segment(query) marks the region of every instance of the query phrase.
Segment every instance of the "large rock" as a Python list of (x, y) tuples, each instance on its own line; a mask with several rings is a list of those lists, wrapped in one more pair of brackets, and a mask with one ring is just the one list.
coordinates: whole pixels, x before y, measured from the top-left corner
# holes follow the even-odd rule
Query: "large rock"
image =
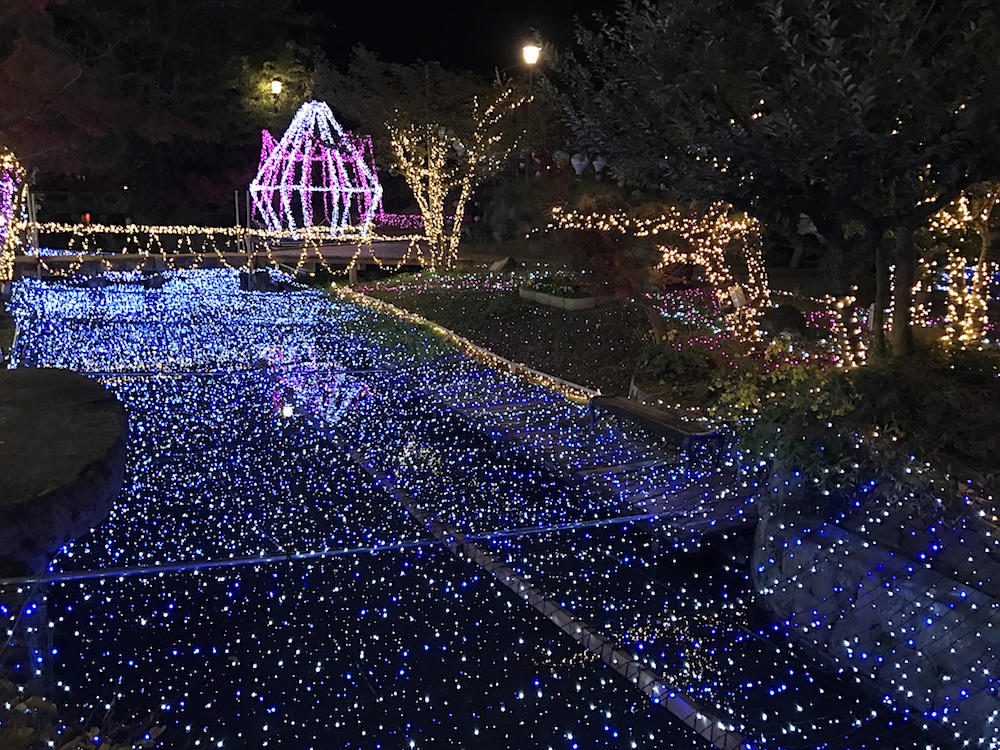
[(128, 423), (125, 412), (118, 400), (98, 382), (80, 374), (54, 369), (0, 370), (0, 569), (9, 575), (41, 572), (53, 554), (70, 539), (85, 533), (105, 517), (122, 486)]
[(496, 261), (490, 265), (488, 271), (491, 273), (512, 271), (517, 269), (520, 265), (513, 257), (506, 257)]
[(763, 332), (773, 336), (786, 336), (796, 339), (804, 338), (807, 334), (807, 322), (803, 313), (793, 306), (785, 304), (765, 310), (761, 317), (760, 327)]

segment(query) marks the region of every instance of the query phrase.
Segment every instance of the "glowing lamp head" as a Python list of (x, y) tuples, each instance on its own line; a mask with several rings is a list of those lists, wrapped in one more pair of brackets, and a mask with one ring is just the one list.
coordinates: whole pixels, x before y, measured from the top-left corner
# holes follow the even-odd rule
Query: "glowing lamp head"
[(294, 412), (294, 407), (290, 404), (284, 404), (281, 408), (281, 416), (287, 419), (292, 417)]
[(523, 59), (526, 64), (530, 66), (537, 64), (541, 51), (541, 47), (534, 44), (528, 44), (523, 47), (522, 50)]
[(270, 87), (271, 93), (276, 96), (280, 95), (282, 91), (283, 87), (283, 82), (277, 79), (271, 80)]

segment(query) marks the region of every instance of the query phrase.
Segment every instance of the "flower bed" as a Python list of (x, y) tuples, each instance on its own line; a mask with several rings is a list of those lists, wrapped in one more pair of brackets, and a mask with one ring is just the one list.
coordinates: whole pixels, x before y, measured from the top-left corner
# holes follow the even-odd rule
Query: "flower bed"
[(546, 305), (567, 310), (578, 310), (592, 308), (611, 301), (615, 298), (611, 296), (583, 297), (564, 297), (537, 291), (522, 286), (518, 291), (521, 298), (528, 299)]
[(519, 289), (520, 298), (528, 299), (546, 305), (566, 310), (576, 310), (592, 308), (609, 302), (615, 298), (611, 296), (592, 296), (582, 290), (573, 280), (557, 276), (543, 278), (537, 281), (528, 281), (526, 285)]

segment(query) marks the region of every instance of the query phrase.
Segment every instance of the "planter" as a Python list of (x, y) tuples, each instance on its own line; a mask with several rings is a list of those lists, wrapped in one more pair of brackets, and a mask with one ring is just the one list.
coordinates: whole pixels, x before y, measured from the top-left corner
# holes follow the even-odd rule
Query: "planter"
[(532, 290), (521, 286), (519, 290), (520, 297), (542, 304), (569, 311), (593, 308), (599, 305), (606, 304), (616, 299), (612, 296), (582, 297), (562, 297)]

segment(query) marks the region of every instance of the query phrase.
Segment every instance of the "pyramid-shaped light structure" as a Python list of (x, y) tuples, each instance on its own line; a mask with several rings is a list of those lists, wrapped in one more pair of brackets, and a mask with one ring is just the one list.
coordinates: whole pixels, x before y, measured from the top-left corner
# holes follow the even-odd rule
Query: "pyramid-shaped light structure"
[(266, 130), (262, 132), (262, 149), (258, 172), (250, 185), (255, 217), (268, 229), (274, 231), (288, 230), (295, 238), (300, 230), (318, 226), (328, 226), (333, 237), (354, 226), (363, 234), (367, 232), (381, 204), (382, 189), (374, 168), (370, 136), (361, 137), (344, 130), (334, 117), (329, 105), (313, 100), (302, 105), (279, 142)]

